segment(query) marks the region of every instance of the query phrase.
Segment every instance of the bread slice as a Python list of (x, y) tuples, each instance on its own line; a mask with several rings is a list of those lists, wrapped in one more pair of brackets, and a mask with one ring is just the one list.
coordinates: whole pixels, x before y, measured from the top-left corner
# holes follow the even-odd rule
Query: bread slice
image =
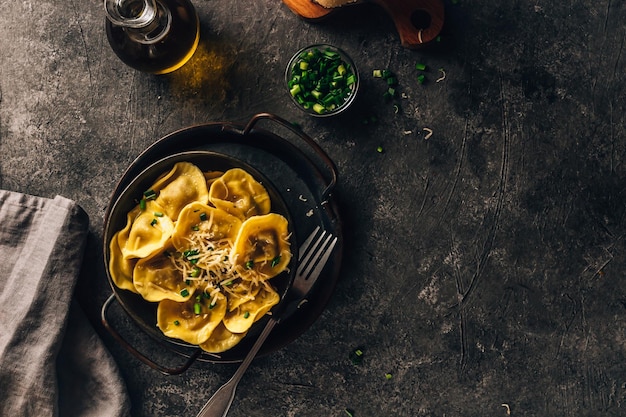
[(316, 3), (325, 8), (335, 8), (343, 6), (357, 1), (359, 0), (311, 0), (315, 3)]

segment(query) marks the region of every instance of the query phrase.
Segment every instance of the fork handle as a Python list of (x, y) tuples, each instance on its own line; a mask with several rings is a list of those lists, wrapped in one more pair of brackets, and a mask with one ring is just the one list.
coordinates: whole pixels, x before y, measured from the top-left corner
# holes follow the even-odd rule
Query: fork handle
[(238, 383), (270, 333), (274, 327), (279, 321), (273, 317), (270, 318), (262, 332), (232, 377), (223, 385), (219, 388), (207, 402), (196, 417), (224, 417), (226, 416), (233, 401)]

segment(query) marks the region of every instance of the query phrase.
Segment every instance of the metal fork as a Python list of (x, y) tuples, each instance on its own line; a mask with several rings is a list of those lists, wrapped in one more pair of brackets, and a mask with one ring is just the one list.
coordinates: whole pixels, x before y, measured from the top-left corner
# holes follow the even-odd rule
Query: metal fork
[(293, 299), (277, 317), (271, 316), (264, 329), (232, 377), (214, 393), (198, 414), (197, 417), (226, 417), (233, 400), (238, 383), (267, 337), (275, 326), (283, 318), (287, 317), (307, 302), (307, 297), (315, 282), (319, 277), (331, 254), (337, 242), (337, 237), (322, 229), (318, 225), (301, 246), (298, 255), (298, 266), (293, 283), (287, 295)]

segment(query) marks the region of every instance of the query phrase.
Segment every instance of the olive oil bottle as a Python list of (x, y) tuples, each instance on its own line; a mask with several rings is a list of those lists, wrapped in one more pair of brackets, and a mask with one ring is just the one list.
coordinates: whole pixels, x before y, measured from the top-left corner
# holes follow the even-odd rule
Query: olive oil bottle
[(105, 26), (108, 40), (113, 50), (120, 60), (129, 66), (143, 72), (158, 74), (164, 74), (174, 71), (182, 66), (192, 57), (199, 43), (199, 21), (197, 13), (190, 0), (104, 0), (106, 15)]

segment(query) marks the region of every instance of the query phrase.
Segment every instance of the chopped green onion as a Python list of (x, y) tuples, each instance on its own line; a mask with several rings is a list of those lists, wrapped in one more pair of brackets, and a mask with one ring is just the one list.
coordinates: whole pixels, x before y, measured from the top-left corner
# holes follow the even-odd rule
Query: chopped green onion
[(360, 364), (363, 360), (364, 351), (360, 348), (356, 348), (350, 352), (349, 357), (351, 361), (354, 365)]
[(354, 417), (353, 410), (351, 410), (347, 408), (344, 410), (346, 414), (350, 417)]
[(181, 290), (180, 294), (182, 297), (186, 297), (189, 296), (189, 292), (187, 288), (183, 288), (185, 289)]
[(315, 103), (312, 108), (316, 113), (320, 114), (324, 113), (326, 109), (325, 109), (324, 105), (317, 103)]
[(384, 152), (383, 151), (383, 147), (382, 146), (378, 146), (377, 148), (377, 152), (380, 153)]
[(249, 319), (250, 313), (247, 311), (246, 311), (243, 316), (243, 317), (247, 319), (248, 317)]
[(201, 304), (199, 303), (194, 303), (194, 313), (197, 315), (201, 314)]
[(158, 222), (156, 218), (152, 219), (152, 220), (150, 224), (152, 226), (156, 225)]
[(377, 78), (381, 78), (383, 77), (382, 70), (378, 69), (374, 69), (376, 70), (373, 70), (373, 77)]
[(388, 373), (386, 373), (385, 376), (386, 379), (388, 380), (392, 379), (392, 374)]
[(142, 211), (146, 209), (146, 205), (147, 203), (145, 198), (142, 198), (139, 202), (139, 206)]
[(207, 219), (207, 214), (204, 212), (203, 211), (200, 215), (200, 220), (202, 221), (206, 221)]
[(161, 212), (154, 212), (154, 216), (158, 217), (162, 217), (165, 215)]
[(280, 254), (273, 259), (271, 263), (271, 267), (276, 267), (280, 262), (281, 258)]
[(194, 231), (199, 231), (199, 226), (195, 225), (190, 228)]
[(417, 80), (419, 84), (423, 84), (425, 80), (425, 76), (422, 74), (417, 77)]
[(179, 320), (174, 320), (173, 324), (176, 326), (179, 326), (180, 324)]
[(254, 265), (254, 261), (252, 260), (250, 260), (245, 263), (245, 268), (248, 269), (252, 269)]
[(152, 200), (156, 198), (156, 194), (154, 190), (150, 189), (146, 191), (143, 194), (146, 200)]
[(195, 278), (199, 277), (201, 272), (201, 269), (196, 266), (195, 265), (190, 275), (190, 277)]
[(427, 67), (426, 65), (421, 63), (417, 63), (415, 67), (416, 69), (421, 71), (425, 71)]

